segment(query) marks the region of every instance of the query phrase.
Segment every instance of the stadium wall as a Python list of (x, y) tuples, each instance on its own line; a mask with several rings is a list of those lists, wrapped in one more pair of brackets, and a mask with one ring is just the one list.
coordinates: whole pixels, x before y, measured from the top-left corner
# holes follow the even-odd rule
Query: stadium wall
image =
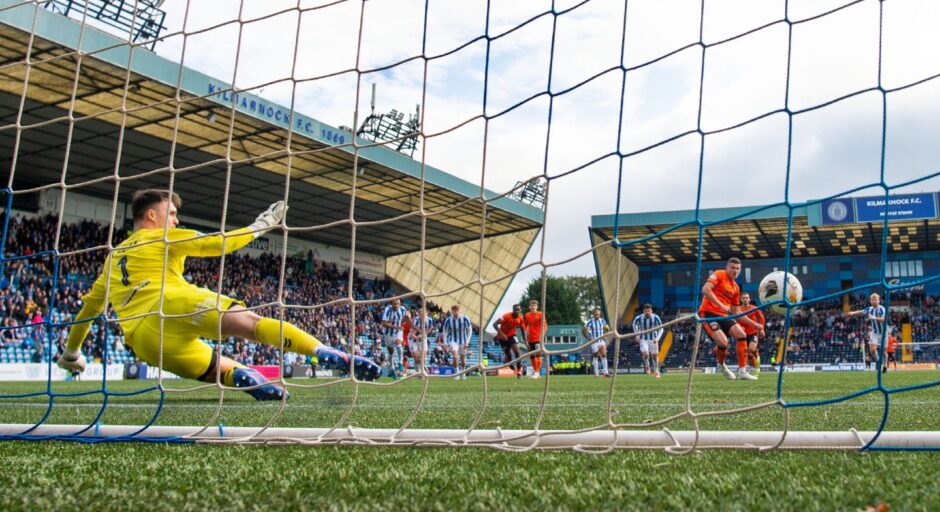
[[(426, 294), (431, 301), (445, 308), (457, 303), (476, 326), (488, 326), (497, 307), (538, 234), (538, 228), (518, 232), (486, 237), (481, 250), (480, 240), (476, 240), (389, 257), (386, 264), (387, 276), (408, 289)], [(482, 286), (476, 283), (478, 278), (488, 285)]]
[(623, 255), (619, 249), (609, 244), (604, 244), (604, 240), (595, 233), (590, 233), (592, 247), (596, 247), (593, 252), (604, 311), (609, 324), (614, 325), (624, 322), (638, 283), (641, 278), (638, 266)]

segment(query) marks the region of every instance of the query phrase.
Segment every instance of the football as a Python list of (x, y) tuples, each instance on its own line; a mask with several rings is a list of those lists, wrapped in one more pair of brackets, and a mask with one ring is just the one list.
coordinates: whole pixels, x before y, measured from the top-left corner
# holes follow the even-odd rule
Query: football
[[(790, 303), (795, 303), (802, 300), (803, 293), (803, 289), (801, 284), (794, 274), (786, 274), (782, 271), (774, 271), (763, 278), (759, 286), (758, 294), (761, 304), (766, 304), (775, 301), (783, 299), (784, 295), (784, 288), (783, 284), (785, 275), (787, 280), (786, 296)], [(783, 303), (777, 303), (768, 308), (779, 314), (784, 315), (786, 312), (786, 305)]]

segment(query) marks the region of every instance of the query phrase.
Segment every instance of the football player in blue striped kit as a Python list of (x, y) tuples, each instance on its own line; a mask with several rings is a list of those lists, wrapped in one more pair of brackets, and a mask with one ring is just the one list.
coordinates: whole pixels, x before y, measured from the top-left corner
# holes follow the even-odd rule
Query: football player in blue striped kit
[[(469, 318), (465, 315), (461, 313), (461, 309), (459, 305), (453, 305), (451, 308), (451, 314), (443, 321), (442, 328), (445, 343), (454, 358), (455, 368), (458, 373), (462, 370), (466, 368), (466, 359), (470, 349), (469, 345), (472, 334), (472, 324)], [(460, 379), (466, 380), (467, 376), (464, 374), (455, 376), (455, 380)]]
[[(640, 350), (644, 364), (644, 371), (648, 374), (652, 373), (656, 378), (660, 378), (658, 351), (658, 344), (664, 332), (661, 319), (657, 315), (653, 313), (653, 308), (651, 304), (645, 303), (642, 308), (643, 312), (636, 317), (633, 322), (633, 332), (645, 331), (659, 327), (658, 329), (638, 335), (634, 337), (640, 346)], [(650, 361), (652, 355), (652, 371)]]
[(391, 356), (389, 362), (389, 374), (393, 379), (397, 378), (400, 373), (404, 374), (403, 361), (403, 336), (404, 330), (402, 324), (404, 320), (409, 314), (406, 308), (402, 307), (400, 299), (396, 298), (383, 311), (381, 323), (384, 329), (384, 341), (386, 349), (390, 350)]
[(607, 345), (604, 336), (610, 329), (605, 319), (601, 317), (601, 312), (599, 308), (595, 308), (592, 313), (592, 317), (588, 320), (582, 328), (582, 333), (590, 340), (595, 340), (591, 343), (592, 357), (592, 364), (595, 377), (599, 376), (599, 373), (602, 369), (604, 377), (609, 377), (608, 363), (607, 358)]
[(861, 316), (865, 315), (869, 323), (868, 353), (866, 359), (866, 369), (870, 368), (872, 363), (878, 361), (878, 348), (886, 330), (886, 320), (887, 312), (885, 307), (880, 304), (880, 296), (876, 293), (870, 294), (870, 306), (863, 309), (846, 313), (850, 317)]
[(425, 307), (420, 307), (417, 318), (413, 320), (412, 326), (410, 333), (409, 347), (413, 358), (414, 358), (416, 370), (420, 372), (425, 369), (428, 349), (428, 339), (434, 336), (434, 331), (436, 327), (432, 318), (428, 316), (427, 311)]

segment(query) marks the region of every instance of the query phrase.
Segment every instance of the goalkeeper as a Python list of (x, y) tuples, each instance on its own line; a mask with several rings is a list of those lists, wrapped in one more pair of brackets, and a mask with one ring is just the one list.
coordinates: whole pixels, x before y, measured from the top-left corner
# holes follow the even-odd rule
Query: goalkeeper
[[(185, 257), (217, 257), (246, 246), (257, 237), (282, 223), (287, 207), (283, 201), (275, 202), (249, 226), (223, 234), (205, 236), (194, 230), (178, 229), (177, 209), (181, 206), (180, 196), (165, 190), (139, 190), (133, 197), (131, 207), (134, 220), (134, 232), (126, 240), (112, 250), (90, 292), (82, 298), (84, 305), (74, 320), (65, 349), (57, 363), (60, 368), (81, 372), (86, 364), (80, 348), (90, 328), (90, 320), (102, 313), (108, 301), (113, 306), (125, 335), (126, 342), (141, 360), (186, 378), (215, 383), (217, 373), (226, 386), (242, 388), (258, 400), (281, 400), (286, 391), (265, 379), (260, 373), (226, 357), (219, 357), (214, 349), (198, 338), (240, 337), (281, 348), (281, 337), (285, 350), (318, 358), (320, 366), (349, 371), (351, 356), (323, 345), (319, 340), (290, 323), (262, 317), (246, 308), (243, 302), (188, 283), (183, 277)], [(353, 371), (358, 379), (375, 380), (382, 370), (366, 358), (353, 357)]]

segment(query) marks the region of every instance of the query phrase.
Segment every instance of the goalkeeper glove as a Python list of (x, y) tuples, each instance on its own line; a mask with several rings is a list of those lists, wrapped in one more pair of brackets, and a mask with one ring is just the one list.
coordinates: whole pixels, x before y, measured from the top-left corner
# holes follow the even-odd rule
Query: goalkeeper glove
[(266, 233), (281, 223), (286, 213), (288, 207), (284, 201), (279, 201), (270, 205), (268, 209), (260, 214), (252, 224), (247, 227), (253, 232), (255, 239)]
[(86, 361), (80, 350), (72, 351), (66, 349), (59, 358), (57, 362), (57, 366), (63, 369), (76, 372), (83, 372), (86, 367)]

